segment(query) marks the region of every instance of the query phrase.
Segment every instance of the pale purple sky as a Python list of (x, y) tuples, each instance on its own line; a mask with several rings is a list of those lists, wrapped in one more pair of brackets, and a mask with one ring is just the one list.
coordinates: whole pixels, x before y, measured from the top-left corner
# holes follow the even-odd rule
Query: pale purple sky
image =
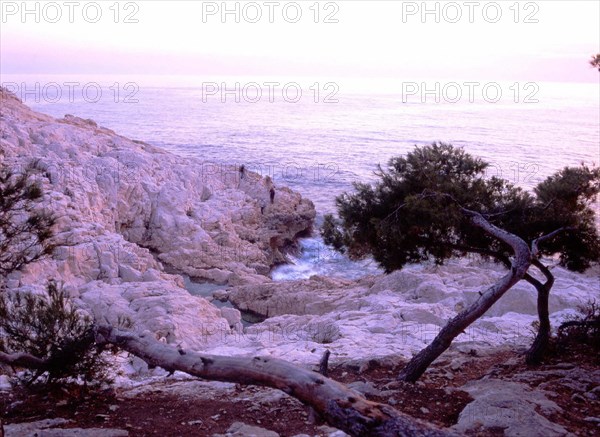
[[(120, 2), (118, 18), (112, 1), (98, 1), (102, 15), (95, 24), (85, 20), (83, 10), (86, 6), (87, 18), (93, 20), (98, 9), (85, 0), (70, 9), (62, 2), (25, 2), (31, 11), (39, 10), (39, 18), (34, 12), (22, 17), (22, 1), (0, 1), (0, 74), (100, 74), (207, 75), (348, 77), (365, 78), (434, 78), (463, 80), (478, 79), (539, 81), (598, 82), (598, 73), (587, 64), (591, 55), (600, 51), (600, 1), (512, 1), (446, 2), (429, 1), (425, 3), (430, 12), (422, 22), (423, 2), (323, 1), (318, 4), (314, 1), (297, 1), (303, 16), (291, 24), (299, 8), (289, 2), (227, 2), (232, 11), (239, 3), (240, 23), (236, 23), (234, 14), (227, 15), (224, 24), (221, 15), (221, 2), (179, 1), (152, 1)], [(243, 19), (255, 19), (259, 10), (263, 16), (254, 24)], [(123, 23), (128, 14), (136, 23)], [(327, 16), (338, 23), (324, 23)], [(441, 21), (436, 23), (436, 7)], [(69, 22), (69, 12), (73, 13), (73, 23)], [(274, 23), (269, 23), (271, 11)]]

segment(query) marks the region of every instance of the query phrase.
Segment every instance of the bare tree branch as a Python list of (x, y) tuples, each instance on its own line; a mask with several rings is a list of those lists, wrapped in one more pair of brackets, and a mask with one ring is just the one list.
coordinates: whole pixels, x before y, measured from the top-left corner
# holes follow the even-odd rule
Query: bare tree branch
[(534, 239), (531, 245), (532, 249), (532, 257), (537, 259), (539, 256), (539, 245), (551, 239), (563, 231), (573, 230), (576, 228), (570, 227), (562, 227), (550, 233)]
[(12, 366), (33, 369), (43, 369), (49, 366), (47, 361), (26, 353), (18, 353), (8, 354), (0, 351), (0, 363)]

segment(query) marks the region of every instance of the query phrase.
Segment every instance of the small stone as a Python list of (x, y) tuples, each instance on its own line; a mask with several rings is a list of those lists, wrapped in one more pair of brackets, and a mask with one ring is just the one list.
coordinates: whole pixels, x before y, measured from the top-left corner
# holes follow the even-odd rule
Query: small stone
[(586, 398), (593, 400), (600, 400), (600, 386), (598, 386), (584, 394)]
[(319, 432), (324, 434), (328, 437), (342, 437), (349, 436), (345, 433), (335, 428), (325, 425), (321, 426), (320, 425), (317, 429)]
[(348, 387), (365, 395), (380, 396), (382, 392), (376, 388), (371, 382), (355, 381), (356, 382), (348, 383)]
[(217, 414), (210, 417), (210, 418), (215, 421), (218, 421), (220, 418), (220, 414)]
[(575, 364), (571, 363), (557, 363), (557, 364), (550, 366), (548, 366), (548, 369), (573, 369), (575, 366)]
[(234, 437), (244, 437), (253, 435), (263, 437), (279, 437), (279, 433), (262, 428), (249, 425), (242, 422), (234, 422), (227, 431), (227, 436)]
[(398, 401), (394, 398), (389, 398), (388, 403), (393, 406), (393, 405), (397, 405), (398, 403)]
[(420, 410), (423, 414), (429, 414), (430, 412), (430, 410), (425, 407), (421, 407)]

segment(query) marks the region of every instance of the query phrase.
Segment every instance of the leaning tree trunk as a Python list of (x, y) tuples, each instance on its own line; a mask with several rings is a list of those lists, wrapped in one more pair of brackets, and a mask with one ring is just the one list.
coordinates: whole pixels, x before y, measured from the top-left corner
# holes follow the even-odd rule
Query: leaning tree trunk
[(535, 286), (538, 294), (537, 301), (537, 307), (539, 322), (539, 329), (532, 345), (526, 354), (526, 362), (531, 365), (540, 363), (548, 347), (551, 333), (551, 326), (549, 316), (549, 297), (550, 291), (554, 284), (554, 277), (549, 268), (542, 263), (539, 259), (540, 255), (539, 245), (553, 238), (557, 235), (566, 231), (573, 230), (573, 227), (561, 227), (532, 241), (531, 250), (532, 264), (539, 269), (546, 278), (546, 282), (542, 284), (541, 282), (527, 275), (526, 280)]
[(432, 343), (415, 355), (403, 369), (398, 378), (408, 382), (416, 382), (434, 360), (447, 350), (453, 340), (471, 324), (485, 313), (502, 295), (523, 278), (526, 274), (531, 262), (531, 252), (526, 242), (519, 237), (495, 226), (490, 223), (480, 214), (470, 211), (464, 210), (467, 214), (471, 215), (473, 224), (481, 228), (493, 236), (510, 245), (514, 252), (514, 257), (510, 271), (494, 285), (486, 290), (476, 302), (460, 313), (444, 326)]
[(526, 364), (533, 365), (540, 363), (548, 347), (551, 331), (551, 326), (549, 316), (549, 297), (550, 291), (554, 283), (554, 277), (550, 270), (538, 260), (534, 259), (532, 263), (543, 273), (546, 278), (546, 283), (541, 283), (540, 281), (530, 282), (536, 287), (537, 293), (537, 308), (539, 323), (538, 332), (534, 341), (529, 349), (526, 353)]
[(444, 436), (453, 435), (450, 431), (439, 429), (402, 413), (389, 406), (369, 401), (337, 382), (315, 372), (303, 369), (285, 361), (269, 357), (236, 357), (216, 356), (181, 350), (157, 341), (148, 333), (140, 336), (116, 330), (111, 327), (99, 327), (98, 332), (98, 341), (111, 343), (154, 366), (158, 366), (170, 371), (181, 371), (204, 379), (272, 387), (283, 391), (310, 406), (330, 424), (354, 436)]

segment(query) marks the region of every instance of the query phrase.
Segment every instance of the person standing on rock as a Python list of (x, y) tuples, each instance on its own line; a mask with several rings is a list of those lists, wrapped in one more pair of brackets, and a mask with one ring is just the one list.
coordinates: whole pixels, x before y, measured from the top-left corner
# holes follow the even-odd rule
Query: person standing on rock
[(263, 197), (261, 198), (260, 198), (258, 203), (259, 203), (261, 214), (264, 214), (265, 208), (266, 210), (267, 203), (266, 199)]
[(239, 168), (239, 175), (238, 188), (240, 188), (241, 184), (245, 177), (246, 173), (245, 165), (243, 163)]
[(265, 178), (265, 183), (266, 187), (269, 191), (270, 201), (272, 205), (274, 203), (275, 191), (274, 185), (272, 180), (270, 176), (267, 175)]
[(269, 192), (270, 194), (270, 199), (272, 205), (274, 203), (275, 191), (274, 187), (271, 187)]

